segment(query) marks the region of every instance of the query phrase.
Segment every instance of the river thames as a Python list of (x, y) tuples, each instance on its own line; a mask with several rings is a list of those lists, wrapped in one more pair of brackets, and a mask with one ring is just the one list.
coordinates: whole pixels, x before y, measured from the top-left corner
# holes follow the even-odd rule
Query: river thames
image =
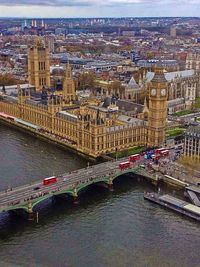
[[(75, 205), (66, 199), (62, 199), (55, 201), (48, 201), (39, 206), (39, 222), (28, 222), (22, 217), (5, 213), (0, 214), (0, 266), (27, 266), (88, 267), (112, 267), (131, 266), (136, 267), (167, 266), (200, 267), (200, 257), (199, 253), (200, 243), (200, 228), (197, 222), (164, 209), (143, 199), (143, 191), (156, 190), (145, 181), (139, 181), (135, 178), (122, 177), (114, 183), (114, 193), (102, 188), (92, 187), (81, 195), (79, 204)], [(0, 125), (0, 190), (32, 182), (46, 177), (88, 166), (88, 161), (76, 155), (41, 141), (35, 138), (2, 125)]]

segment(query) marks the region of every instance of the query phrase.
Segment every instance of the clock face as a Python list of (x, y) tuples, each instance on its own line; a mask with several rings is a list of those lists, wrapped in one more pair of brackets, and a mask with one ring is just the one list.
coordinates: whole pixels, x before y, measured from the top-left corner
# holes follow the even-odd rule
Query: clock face
[(166, 96), (166, 89), (162, 89), (161, 92), (161, 96)]
[(151, 91), (151, 95), (154, 96), (156, 95), (156, 89), (152, 89)]

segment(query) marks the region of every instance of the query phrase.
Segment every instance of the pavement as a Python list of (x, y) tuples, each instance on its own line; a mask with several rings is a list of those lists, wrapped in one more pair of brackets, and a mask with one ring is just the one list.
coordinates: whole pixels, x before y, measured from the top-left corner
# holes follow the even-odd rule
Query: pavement
[[(113, 173), (119, 172), (119, 163), (124, 162), (128, 160), (128, 158), (124, 158), (116, 160), (103, 163), (97, 165), (89, 166), (85, 168), (71, 172), (59, 175), (57, 175), (57, 182), (44, 187), (42, 180), (36, 182), (32, 184), (26, 185), (19, 187), (0, 192), (0, 207), (2, 208), (27, 202), (31, 199), (35, 199), (39, 197), (43, 196), (47, 194), (53, 194), (61, 190), (70, 189), (71, 187), (72, 190), (81, 184), (88, 183), (93, 180), (96, 180), (104, 176), (112, 176)], [(145, 159), (143, 155), (134, 165), (142, 166), (147, 173), (151, 173), (152, 172), (159, 176), (160, 174), (165, 175), (169, 175), (182, 181), (185, 182), (196, 184), (200, 182), (200, 178), (194, 178), (185, 167), (177, 163), (174, 159), (179, 157), (181, 154), (177, 153), (177, 149), (171, 149), (169, 152), (169, 156), (160, 159), (156, 165), (151, 159)]]
[(35, 184), (30, 184), (15, 188), (11, 188), (8, 190), (0, 192), (0, 207), (2, 208), (27, 202), (31, 199), (31, 200), (49, 194), (53, 194), (59, 191), (72, 188), (72, 190), (80, 184), (84, 184), (102, 177), (111, 175), (117, 171), (119, 172), (119, 163), (126, 161), (123, 159), (116, 161), (103, 163), (71, 172), (56, 176), (57, 178), (57, 182), (53, 184), (49, 184), (48, 186), (43, 185), (43, 180), (33, 183)]
[(192, 175), (190, 170), (177, 162), (176, 160), (182, 155), (183, 151), (181, 149), (179, 154), (176, 152), (180, 150), (171, 149), (170, 152), (169, 156), (165, 158), (161, 158), (159, 161), (158, 168), (160, 173), (171, 176), (184, 182), (186, 182), (192, 184), (197, 184), (199, 181), (200, 183), (200, 178), (196, 177), (193, 175)]

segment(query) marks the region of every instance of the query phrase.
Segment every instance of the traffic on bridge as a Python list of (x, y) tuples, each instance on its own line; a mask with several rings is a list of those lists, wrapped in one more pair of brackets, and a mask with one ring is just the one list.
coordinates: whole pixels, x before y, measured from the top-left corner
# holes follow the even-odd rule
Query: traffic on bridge
[(137, 154), (129, 156), (129, 157), (102, 163), (71, 172), (60, 175), (49, 177), (34, 183), (15, 188), (11, 188), (3, 192), (0, 192), (0, 212), (9, 211), (24, 210), (29, 214), (33, 214), (33, 209), (36, 205), (49, 198), (55, 196), (66, 194), (70, 195), (75, 200), (76, 200), (81, 190), (92, 184), (97, 184), (112, 189), (113, 181), (115, 178), (127, 173), (131, 173), (141, 175), (155, 182), (157, 178), (151, 172), (151, 174), (146, 171), (145, 166), (152, 164), (148, 161), (152, 161), (157, 164), (160, 158), (169, 157), (169, 150), (162, 148), (160, 149), (152, 150), (141, 155)]

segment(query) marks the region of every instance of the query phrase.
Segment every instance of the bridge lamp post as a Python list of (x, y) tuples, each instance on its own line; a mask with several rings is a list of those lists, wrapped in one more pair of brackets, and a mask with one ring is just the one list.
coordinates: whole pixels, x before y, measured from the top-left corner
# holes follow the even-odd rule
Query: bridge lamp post
[(36, 218), (37, 224), (39, 221), (39, 214), (40, 213), (36, 212)]

